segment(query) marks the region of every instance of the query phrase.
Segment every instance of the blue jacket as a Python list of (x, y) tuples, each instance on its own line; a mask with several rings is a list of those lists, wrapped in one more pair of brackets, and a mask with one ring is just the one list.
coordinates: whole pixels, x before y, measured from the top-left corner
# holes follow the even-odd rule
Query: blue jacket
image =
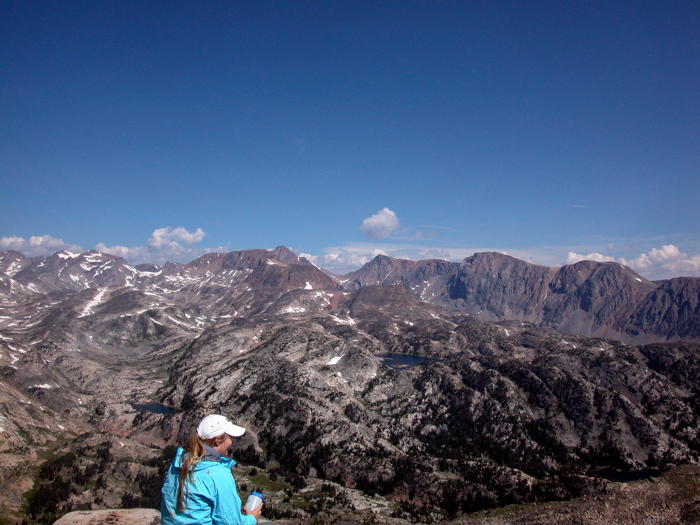
[(187, 482), (184, 502), (185, 512), (177, 511), (177, 500), (183, 455), (183, 449), (179, 447), (175, 458), (168, 471), (162, 490), (161, 521), (162, 525), (256, 525), (255, 516), (243, 514), (241, 510), (242, 505), (231, 469), (236, 465), (235, 461), (220, 454), (206, 446), (207, 454), (195, 465), (193, 483)]

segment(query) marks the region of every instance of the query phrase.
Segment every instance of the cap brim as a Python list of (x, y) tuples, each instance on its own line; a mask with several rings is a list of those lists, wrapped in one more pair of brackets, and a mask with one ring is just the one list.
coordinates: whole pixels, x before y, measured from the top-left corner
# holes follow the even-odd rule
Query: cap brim
[(225, 433), (233, 437), (239, 437), (243, 435), (247, 430), (244, 428), (229, 422), (229, 423), (224, 429), (224, 433)]

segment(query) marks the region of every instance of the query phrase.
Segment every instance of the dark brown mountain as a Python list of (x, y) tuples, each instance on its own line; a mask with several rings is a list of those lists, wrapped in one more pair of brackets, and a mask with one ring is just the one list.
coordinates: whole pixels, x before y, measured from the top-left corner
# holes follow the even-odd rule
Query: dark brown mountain
[(699, 279), (695, 278), (680, 277), (664, 281), (654, 290), (646, 296), (639, 306), (635, 309), (629, 318), (621, 318), (618, 326), (621, 332), (639, 336), (639, 339), (676, 341), (683, 340), (700, 340), (700, 292)]
[(656, 283), (646, 280), (628, 268), (616, 263), (601, 263), (586, 261), (557, 268), (538, 266), (506, 255), (495, 253), (478, 253), (458, 264), (444, 261), (408, 261), (379, 256), (359, 270), (342, 277), (343, 284), (350, 289), (376, 285), (389, 286), (400, 284), (407, 287), (423, 301), (456, 309), (486, 321), (515, 320), (530, 322), (566, 333), (573, 333), (593, 337), (614, 338), (627, 343), (700, 339), (699, 278), (682, 278)]

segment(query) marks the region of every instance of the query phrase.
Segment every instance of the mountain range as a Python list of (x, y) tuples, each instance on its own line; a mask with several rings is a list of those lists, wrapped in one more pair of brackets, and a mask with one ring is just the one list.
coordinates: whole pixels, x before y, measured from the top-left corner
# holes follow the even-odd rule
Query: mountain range
[[(131, 266), (122, 258), (94, 251), (77, 254), (61, 251), (47, 258), (27, 258), (17, 252), (0, 252), (0, 477), (2, 514), (43, 522), (71, 509), (153, 504), (170, 445), (180, 444), (205, 413), (226, 412), (249, 429), (234, 454), (246, 467), (240, 474), (250, 488), (263, 480), (276, 496), (277, 519), (328, 521), (340, 515), (354, 522), (371, 515), (387, 523), (464, 519), (476, 511), (511, 504), (602, 495), (619, 476), (655, 472), (697, 463), (700, 457), (700, 278), (679, 278), (652, 283), (620, 264), (587, 262), (551, 269), (495, 253), (478, 253), (457, 264), (441, 260), (411, 261), (379, 256), (354, 273), (336, 277), (285, 248), (207, 254), (187, 264)], [(681, 511), (691, 516), (692, 501), (683, 500)]]
[(612, 338), (628, 343), (691, 340), (700, 339), (700, 279), (680, 277), (659, 282), (648, 281), (630, 269), (617, 263), (585, 261), (559, 268), (539, 266), (500, 253), (478, 253), (457, 263), (438, 260), (412, 261), (399, 260), (380, 255), (360, 269), (342, 278), (344, 286), (350, 290), (371, 285), (403, 285), (426, 302), (464, 311), (484, 321), (517, 320), (555, 329), (560, 332), (587, 336)]
[[(627, 343), (700, 340), (700, 278), (681, 277), (655, 282), (648, 281), (619, 263), (584, 261), (559, 268), (539, 266), (500, 253), (478, 253), (457, 263), (440, 260), (409, 261), (380, 255), (355, 272), (342, 276), (334, 276), (281, 246), (273, 251), (257, 250), (206, 255), (188, 264), (142, 265), (134, 268), (121, 258), (96, 252), (80, 254), (57, 253), (48, 258), (29, 259), (16, 252), (3, 252), (0, 256), (0, 285), (8, 297), (27, 297), (33, 294), (115, 287), (127, 287), (143, 293), (198, 293), (203, 300), (210, 293), (221, 293), (230, 298), (224, 305), (226, 312), (257, 311), (267, 300), (258, 293), (260, 289), (304, 290), (307, 285), (317, 290), (340, 290), (352, 292), (364, 287), (401, 285), (409, 289), (424, 302), (461, 311), (485, 321), (518, 320), (566, 333), (595, 337), (611, 338)], [(241, 285), (257, 292), (247, 296)]]

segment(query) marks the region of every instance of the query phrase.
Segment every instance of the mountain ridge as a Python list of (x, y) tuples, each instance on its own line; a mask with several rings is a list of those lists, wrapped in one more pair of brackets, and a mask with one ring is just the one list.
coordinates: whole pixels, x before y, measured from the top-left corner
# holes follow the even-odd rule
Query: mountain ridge
[(46, 258), (26, 258), (17, 252), (0, 252), (1, 287), (15, 294), (71, 290), (76, 291), (98, 287), (128, 287), (174, 293), (224, 293), (232, 298), (226, 304), (242, 303), (235, 309), (261, 307), (272, 299), (245, 299), (245, 288), (288, 292), (305, 288), (353, 292), (363, 287), (403, 285), (424, 302), (456, 309), (487, 321), (513, 320), (529, 322), (565, 333), (614, 338), (627, 343), (647, 343), (663, 341), (700, 340), (700, 278), (682, 277), (656, 282), (646, 280), (628, 268), (617, 263), (585, 261), (559, 267), (540, 266), (503, 254), (491, 252), (477, 253), (457, 263), (437, 259), (414, 261), (379, 255), (356, 271), (336, 277), (282, 246), (272, 250), (252, 250), (207, 254), (189, 263), (168, 263), (160, 267), (139, 265), (144, 271), (130, 267), (124, 259), (94, 251), (75, 254), (63, 251)]
[[(697, 305), (700, 294), (700, 278), (676, 278), (656, 283), (646, 280), (628, 268), (617, 263), (584, 261), (558, 268), (540, 266), (499, 253), (480, 253), (466, 258), (460, 264), (439, 260), (407, 261), (379, 256), (358, 270), (342, 276), (341, 281), (351, 290), (364, 286), (400, 284), (409, 288), (419, 297), (427, 302), (458, 309), (486, 321), (515, 320), (530, 322), (566, 333), (575, 333), (591, 337), (611, 337), (628, 343), (670, 340), (698, 340), (700, 336), (700, 310)], [(675, 319), (683, 319), (677, 329), (673, 323)], [(680, 287), (682, 294), (674, 293)]]

